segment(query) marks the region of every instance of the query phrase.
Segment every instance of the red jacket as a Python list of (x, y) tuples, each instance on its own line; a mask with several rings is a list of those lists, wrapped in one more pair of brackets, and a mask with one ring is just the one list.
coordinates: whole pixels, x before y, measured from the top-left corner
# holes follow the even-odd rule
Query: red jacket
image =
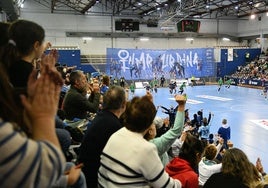
[(171, 160), (169, 164), (168, 163), (165, 169), (166, 171), (172, 178), (180, 180), (181, 184), (182, 184), (182, 188), (198, 188), (198, 175), (191, 167), (189, 163), (185, 160), (178, 157), (176, 157), (172, 160)]

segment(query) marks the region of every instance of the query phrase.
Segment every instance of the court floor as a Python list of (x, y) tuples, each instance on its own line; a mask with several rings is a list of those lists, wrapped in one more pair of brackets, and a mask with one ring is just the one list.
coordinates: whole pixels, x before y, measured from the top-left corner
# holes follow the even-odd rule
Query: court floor
[[(203, 86), (197, 86), (193, 87), (187, 86), (185, 92), (188, 97), (186, 107), (189, 111), (190, 118), (192, 119), (194, 113), (203, 108), (203, 116), (207, 118), (210, 111), (214, 115), (211, 120), (211, 126), (210, 133), (217, 133), (218, 128), (221, 126), (221, 122), (223, 118), (227, 119), (231, 129), (231, 139), (235, 147), (242, 149), (247, 155), (251, 162), (255, 164), (257, 157), (261, 158), (265, 171), (268, 171), (268, 146), (267, 142), (268, 134), (268, 100), (265, 100), (261, 94), (261, 90), (257, 89), (247, 88), (235, 86), (231, 86), (229, 89), (222, 87), (220, 91), (217, 91), (218, 87), (217, 85), (207, 85)], [(158, 88), (158, 93), (153, 93), (155, 106), (161, 105), (170, 108), (170, 106), (176, 106), (177, 103), (174, 100), (174, 95), (171, 95), (168, 88)], [(146, 93), (145, 89), (136, 89), (134, 95), (141, 96)], [(165, 118), (166, 116), (159, 107), (157, 115)]]

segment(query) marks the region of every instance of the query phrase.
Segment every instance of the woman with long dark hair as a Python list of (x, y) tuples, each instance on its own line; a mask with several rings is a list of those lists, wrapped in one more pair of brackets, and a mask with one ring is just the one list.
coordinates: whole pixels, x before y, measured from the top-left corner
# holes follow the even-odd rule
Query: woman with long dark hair
[(8, 81), (8, 77), (2, 67), (0, 67), (0, 124), (0, 151), (1, 155), (0, 160), (0, 187), (51, 187), (62, 174), (65, 161), (64, 156), (61, 151), (59, 142), (56, 135), (55, 128), (55, 115), (56, 115), (60, 89), (62, 85), (62, 81), (58, 73), (53, 71), (46, 66), (43, 70), (39, 79), (35, 80), (36, 72), (34, 72), (30, 75), (28, 84), (28, 86), (36, 91), (27, 96), (21, 94), (21, 100), (24, 107), (24, 117), (26, 116), (31, 125), (32, 139), (28, 138), (20, 129), (20, 123), (25, 122), (26, 118), (23, 118), (19, 113), (18, 108), (14, 101), (12, 89)]

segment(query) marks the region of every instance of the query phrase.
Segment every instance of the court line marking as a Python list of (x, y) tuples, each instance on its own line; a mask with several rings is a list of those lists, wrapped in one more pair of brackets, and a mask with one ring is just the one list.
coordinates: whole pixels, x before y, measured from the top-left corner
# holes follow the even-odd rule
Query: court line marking
[(251, 122), (267, 130), (268, 130), (268, 119), (261, 119), (257, 120), (250, 120)]
[(221, 97), (216, 96), (206, 95), (197, 95), (196, 97), (208, 99), (222, 101), (229, 101), (234, 99)]

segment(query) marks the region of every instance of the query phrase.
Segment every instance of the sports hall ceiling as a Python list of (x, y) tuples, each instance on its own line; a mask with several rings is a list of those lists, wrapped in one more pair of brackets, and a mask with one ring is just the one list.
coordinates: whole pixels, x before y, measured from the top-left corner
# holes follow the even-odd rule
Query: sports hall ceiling
[[(257, 14), (259, 15), (268, 11), (268, 0), (30, 0), (36, 2), (50, 10), (51, 13), (83, 14), (111, 15), (123, 17), (128, 17), (149, 20), (167, 20), (171, 19), (175, 20), (190, 19), (244, 19), (253, 14)], [(19, 6), (26, 1), (31, 1), (29, 0), (0, 0), (0, 7), (3, 10), (7, 10), (9, 18), (16, 18), (17, 11), (20, 7)], [(16, 6), (13, 9), (10, 4), (11, 2)]]
[[(8, 22), (18, 19), (20, 10), (23, 3), (34, 3), (41, 6), (49, 12), (54, 13), (82, 15), (106, 15), (118, 17), (124, 19), (135, 19), (144, 24), (153, 23), (151, 24), (158, 23), (161, 27), (172, 25), (184, 19), (195, 19), (199, 20), (206, 19), (228, 19), (232, 20), (249, 19), (250, 14), (255, 14), (259, 20), (268, 13), (268, 0), (0, 0), (0, 11), (4, 11), (6, 13)], [(73, 36), (77, 37), (90, 35), (87, 33), (67, 33), (66, 35), (70, 37)], [(105, 33), (99, 36), (101, 34), (95, 33), (96, 37), (104, 37)], [(181, 34), (178, 36), (167, 36), (170, 37), (185, 37)], [(207, 35), (202, 36), (207, 38)]]
[(190, 19), (188, 18), (215, 19), (228, 18), (235, 19), (244, 18), (252, 14), (257, 14), (266, 13), (268, 9), (268, 0), (34, 0), (40, 3), (48, 5), (52, 12), (68, 11), (67, 6), (74, 12), (82, 14), (107, 14), (117, 16), (126, 16), (140, 18), (152, 18), (156, 19), (167, 18)]

